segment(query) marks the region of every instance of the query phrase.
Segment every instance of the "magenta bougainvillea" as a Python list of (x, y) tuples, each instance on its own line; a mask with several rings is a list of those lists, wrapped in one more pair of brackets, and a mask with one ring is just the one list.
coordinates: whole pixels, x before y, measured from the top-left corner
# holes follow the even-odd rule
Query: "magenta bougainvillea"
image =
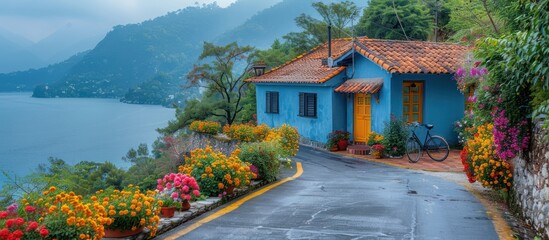
[(500, 159), (511, 159), (515, 157), (520, 151), (527, 148), (529, 142), (529, 138), (528, 134), (526, 130), (527, 122), (525, 119), (521, 121), (517, 124), (511, 124), (509, 120), (505, 115), (505, 110), (503, 109), (496, 108), (492, 115), (494, 123), (493, 133), (494, 137), (494, 143), (496, 147), (496, 153)]

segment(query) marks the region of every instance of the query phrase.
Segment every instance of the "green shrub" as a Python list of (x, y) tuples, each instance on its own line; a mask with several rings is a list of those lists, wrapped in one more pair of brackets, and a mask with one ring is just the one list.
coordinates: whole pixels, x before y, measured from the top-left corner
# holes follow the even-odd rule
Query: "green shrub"
[(262, 142), (258, 143), (253, 143), (243, 144), (241, 147), (241, 151), (239, 157), (242, 161), (250, 163), (258, 168), (259, 176), (262, 177), (268, 181), (272, 181), (276, 180), (280, 170), (280, 162), (278, 158), (280, 150), (278, 144), (271, 142)]
[(381, 143), (385, 146), (385, 154), (391, 156), (403, 156), (405, 153), (405, 146), (408, 135), (408, 130), (406, 129), (405, 122), (399, 119), (392, 115), (390, 122), (385, 124), (385, 128), (383, 134), (384, 138)]

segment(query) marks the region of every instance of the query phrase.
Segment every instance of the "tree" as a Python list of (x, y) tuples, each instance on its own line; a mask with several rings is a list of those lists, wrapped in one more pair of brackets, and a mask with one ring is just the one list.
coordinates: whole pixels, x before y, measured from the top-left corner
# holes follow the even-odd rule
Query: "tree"
[(494, 13), (496, 9), (503, 6), (496, 4), (496, 1), (486, 0), (449, 0), (443, 5), (450, 10), (450, 20), (447, 25), (447, 27), (456, 33), (450, 38), (455, 41), (465, 40), (469, 40), (473, 41), (482, 36), (496, 36), (500, 34), (503, 23)]
[[(249, 76), (249, 68), (253, 60), (252, 54), (254, 49), (249, 46), (240, 47), (236, 42), (231, 43), (225, 46), (217, 46), (211, 43), (205, 42), (202, 54), (199, 56), (199, 60), (207, 60), (211, 62), (196, 65), (188, 74), (187, 77), (193, 85), (204, 85), (215, 99), (212, 115), (224, 118), (226, 123), (231, 124), (237, 119), (238, 115), (243, 109), (242, 99), (244, 95), (248, 83), (243, 81)], [(237, 72), (237, 68), (242, 69)]]
[(372, 0), (368, 6), (364, 11), (362, 16), (357, 25), (358, 34), (367, 36), (373, 38), (404, 40), (426, 40), (433, 31), (432, 16), (429, 14), (429, 10), (425, 4), (417, 0)]
[(295, 19), (296, 25), (303, 29), (303, 31), (299, 33), (289, 33), (284, 38), (288, 41), (292, 42), (291, 45), (302, 46), (307, 46), (306, 51), (307, 50), (328, 40), (328, 33), (327, 28), (330, 23), (332, 27), (333, 38), (352, 37), (352, 32), (349, 28), (350, 23), (358, 17), (359, 8), (351, 1), (345, 1), (341, 2), (337, 2), (327, 5), (321, 2), (316, 2), (312, 4), (313, 8), (321, 15), (322, 20), (317, 19), (305, 14), (300, 15)]

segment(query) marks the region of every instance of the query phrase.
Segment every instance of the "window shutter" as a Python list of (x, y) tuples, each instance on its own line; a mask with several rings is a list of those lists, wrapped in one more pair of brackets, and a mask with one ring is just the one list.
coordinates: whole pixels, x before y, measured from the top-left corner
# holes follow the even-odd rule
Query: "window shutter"
[(268, 113), (272, 112), (272, 108), (271, 103), (272, 99), (271, 96), (271, 92), (266, 92), (266, 112)]
[(316, 116), (316, 94), (307, 94), (307, 100), (306, 98), (307, 104), (306, 102), (307, 107), (306, 112), (307, 110), (306, 116), (312, 117)]
[(271, 98), (272, 104), (271, 109), (273, 113), (279, 113), (279, 92), (274, 92), (270, 93), (272, 94)]
[(305, 116), (305, 94), (303, 93), (299, 93), (299, 116)]

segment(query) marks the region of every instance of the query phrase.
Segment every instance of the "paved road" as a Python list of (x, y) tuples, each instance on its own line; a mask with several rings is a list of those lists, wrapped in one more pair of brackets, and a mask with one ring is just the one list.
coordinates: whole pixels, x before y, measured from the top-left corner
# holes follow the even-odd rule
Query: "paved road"
[[(498, 239), (492, 223), (487, 216), (483, 207), (472, 195), (459, 185), (434, 177), (412, 171), (369, 162), (342, 157), (309, 148), (302, 147), (295, 160), (302, 162), (304, 171), (301, 177), (273, 189), (245, 203), (238, 209), (203, 225), (179, 239), (446, 239)], [(206, 216), (205, 215), (179, 227), (159, 237), (168, 237)]]

